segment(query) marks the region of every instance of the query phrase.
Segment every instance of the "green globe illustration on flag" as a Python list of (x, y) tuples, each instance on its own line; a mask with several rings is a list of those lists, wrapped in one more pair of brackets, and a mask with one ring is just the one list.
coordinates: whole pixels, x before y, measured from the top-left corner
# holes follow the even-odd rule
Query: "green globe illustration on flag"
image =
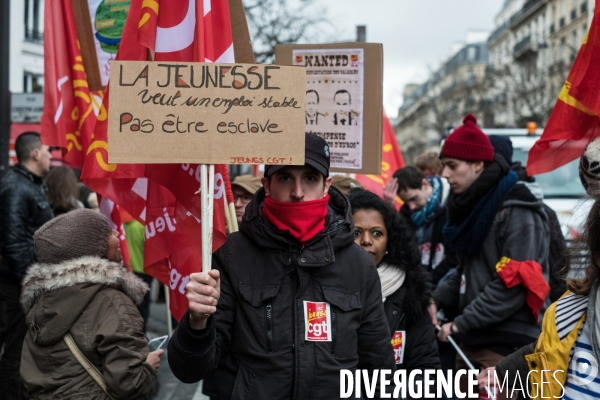
[(94, 26), (95, 24), (95, 35), (100, 44), (101, 49), (109, 53), (116, 54), (120, 43), (122, 34), (130, 5), (131, 0), (103, 0), (99, 5), (96, 11)]

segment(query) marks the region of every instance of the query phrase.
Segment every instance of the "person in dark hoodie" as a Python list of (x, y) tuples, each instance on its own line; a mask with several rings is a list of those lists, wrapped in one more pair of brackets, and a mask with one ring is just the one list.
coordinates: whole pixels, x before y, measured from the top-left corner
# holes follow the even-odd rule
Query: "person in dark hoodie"
[(349, 201), (340, 191), (331, 186), (329, 148), (325, 140), (311, 134), (305, 134), (305, 166), (266, 165), (261, 187), (246, 208), (239, 231), (229, 235), (226, 243), (214, 253), (212, 271), (192, 274), (186, 288), (189, 307), (168, 344), (168, 359), (172, 372), (181, 382), (192, 383), (208, 377), (219, 399), (331, 399), (340, 397), (340, 369), (363, 369), (371, 373), (376, 369), (394, 369), (394, 358), (381, 295), (381, 286), (377, 270), (370, 256), (354, 243), (354, 228)]
[(398, 213), (372, 192), (362, 190), (351, 194), (350, 199), (355, 228), (355, 243), (367, 251), (377, 266), (382, 288), (382, 297), (395, 357), (396, 369), (407, 369), (407, 375), (413, 370), (437, 369), (441, 368), (437, 347), (436, 335), (431, 325), (431, 318), (428, 311), (433, 286), (429, 282), (429, 275), (420, 265), (420, 253), (411, 229)]
[[(151, 392), (156, 384), (162, 349), (150, 353), (143, 331), (143, 320), (134, 303), (141, 302), (149, 286), (121, 265), (118, 232), (111, 229), (108, 220), (96, 211), (80, 209), (62, 215), (46, 223), (34, 235), (35, 252), (38, 262), (29, 268), (23, 282), (21, 302), (26, 318), (28, 329), (23, 347), (20, 372), (24, 383), (32, 398), (55, 399), (138, 399)], [(80, 359), (86, 359), (91, 365), (85, 366)], [(96, 368), (98, 377), (89, 370)]]
[[(477, 369), (495, 366), (501, 359), (520, 347), (534, 341), (540, 331), (540, 318), (546, 308), (549, 289), (547, 260), (549, 243), (549, 231), (542, 201), (536, 198), (524, 184), (518, 182), (518, 177), (503, 157), (496, 156), (488, 138), (477, 126), (475, 117), (470, 114), (463, 119), (463, 124), (450, 134), (443, 145), (440, 156), (444, 167), (442, 176), (447, 179), (452, 191), (448, 200), (448, 220), (444, 228), (444, 235), (449, 246), (458, 254), (458, 273), (437, 288), (433, 296), (439, 308), (443, 308), (448, 304), (459, 304), (459, 314), (452, 322), (444, 324), (438, 334), (440, 340), (447, 341), (449, 335), (456, 335), (461, 341), (461, 348)], [(457, 369), (467, 369), (463, 360), (457, 357)], [(467, 377), (460, 382), (462, 391), (467, 389)]]

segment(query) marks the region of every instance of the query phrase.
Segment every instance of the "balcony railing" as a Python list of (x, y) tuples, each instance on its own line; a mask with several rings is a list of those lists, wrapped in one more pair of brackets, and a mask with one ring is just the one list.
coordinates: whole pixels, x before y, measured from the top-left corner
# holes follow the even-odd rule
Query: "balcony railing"
[(509, 28), (509, 23), (508, 21), (506, 22), (494, 30), (490, 35), (488, 39), (488, 43), (492, 41)]
[(543, 0), (528, 0), (518, 12), (510, 18), (510, 24), (512, 25), (514, 24), (527, 14), (533, 7), (543, 2)]
[(527, 36), (524, 38), (515, 45), (513, 49), (513, 55), (515, 59), (516, 59), (522, 56), (526, 53), (531, 50), (533, 51), (534, 50), (532, 45), (531, 36)]
[(38, 44), (42, 44), (43, 42), (43, 33), (36, 30), (26, 30), (25, 33), (25, 41)]

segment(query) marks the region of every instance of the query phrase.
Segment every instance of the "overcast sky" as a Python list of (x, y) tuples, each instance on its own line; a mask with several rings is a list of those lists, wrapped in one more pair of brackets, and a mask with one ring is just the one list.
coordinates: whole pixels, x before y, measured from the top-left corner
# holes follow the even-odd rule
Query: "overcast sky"
[(384, 106), (389, 116), (395, 117), (402, 100), (402, 91), (405, 84), (411, 82), (423, 83), (427, 78), (430, 70), (450, 55), (453, 42), (464, 41), (469, 30), (493, 30), (495, 17), (500, 10), (504, 0), (327, 0), (322, 2), (329, 10), (329, 18), (344, 37), (355, 38), (356, 25), (367, 25), (367, 41), (383, 43), (384, 53)]

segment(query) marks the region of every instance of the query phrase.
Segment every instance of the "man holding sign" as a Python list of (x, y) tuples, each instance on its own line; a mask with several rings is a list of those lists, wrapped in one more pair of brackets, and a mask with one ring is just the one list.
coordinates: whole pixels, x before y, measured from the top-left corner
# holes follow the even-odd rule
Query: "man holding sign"
[(379, 277), (369, 254), (354, 245), (354, 227), (349, 203), (343, 194), (331, 186), (329, 148), (322, 138), (306, 133), (304, 166), (267, 165), (261, 187), (248, 206), (239, 232), (229, 235), (227, 243), (216, 252), (213, 259), (215, 269), (207, 273), (192, 274), (186, 287), (189, 309), (169, 342), (169, 363), (174, 374), (183, 382), (191, 383), (208, 377), (219, 398), (293, 399), (339, 399), (340, 369), (394, 369), (394, 360), (382, 301)]

